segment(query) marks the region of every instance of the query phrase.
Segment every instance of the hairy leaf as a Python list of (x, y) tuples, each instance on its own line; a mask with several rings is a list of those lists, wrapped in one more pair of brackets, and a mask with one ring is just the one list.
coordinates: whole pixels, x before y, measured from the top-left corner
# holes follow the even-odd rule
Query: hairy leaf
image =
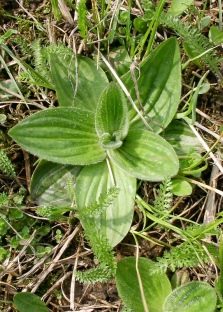
[[(133, 98), (137, 103), (139, 108), (143, 108), (145, 114), (151, 127), (157, 132), (162, 131), (171, 122), (175, 115), (180, 101), (181, 93), (181, 70), (180, 53), (178, 44), (176, 38), (170, 38), (158, 46), (150, 56), (134, 71), (135, 79), (133, 79), (133, 74), (130, 72), (123, 76), (123, 81), (130, 91)], [(134, 114), (132, 110), (131, 115)]]
[[(136, 180), (118, 168), (113, 164), (110, 165), (111, 172), (110, 173), (105, 160), (104, 162), (94, 165), (84, 167), (81, 171), (77, 179), (76, 190), (77, 209), (84, 209), (99, 200), (102, 195), (108, 192), (108, 190), (115, 186), (119, 189), (119, 193), (117, 197), (109, 207), (98, 216), (92, 217), (92, 222), (94, 222), (96, 228), (98, 228), (100, 232), (104, 233), (112, 247), (115, 246), (122, 240), (129, 230), (132, 222), (134, 201), (136, 189)], [(84, 221), (83, 222), (83, 226), (85, 226)]]
[(175, 150), (178, 155), (182, 155), (190, 153), (194, 151), (200, 152), (204, 152), (203, 148), (197, 138), (194, 134), (190, 128), (185, 122), (177, 120), (174, 120), (165, 130), (162, 134), (163, 137), (173, 146)]
[(38, 205), (51, 206), (71, 206), (73, 202), (74, 198), (74, 189), (76, 181), (76, 178), (81, 168), (77, 166), (64, 165), (46, 161), (41, 159), (32, 176), (31, 185), (31, 195), (33, 199), (37, 201)]
[(96, 130), (98, 135), (100, 139), (101, 145), (106, 149), (114, 149), (119, 147), (122, 145), (122, 141), (126, 136), (128, 132), (128, 120), (127, 107), (127, 103), (123, 93), (115, 83), (111, 83), (103, 92), (97, 107), (95, 119)]
[(139, 281), (139, 277), (141, 280), (144, 296), (146, 303), (149, 312), (162, 312), (162, 306), (166, 297), (168, 296), (171, 291), (171, 286), (169, 281), (165, 273), (159, 272), (153, 272), (153, 268), (155, 268), (155, 263), (148, 259), (144, 258), (139, 258), (138, 265), (138, 271), (140, 276), (141, 277), (137, 276), (136, 265), (136, 257), (129, 257), (122, 260), (118, 263), (116, 274), (116, 282), (119, 295), (127, 308), (131, 309), (135, 312), (140, 312), (145, 311), (142, 299), (142, 292), (140, 288)]
[(172, 0), (171, 5), (171, 6), (168, 11), (168, 13), (175, 16), (179, 15), (185, 11), (188, 7), (194, 4), (194, 0)]
[(56, 54), (51, 53), (50, 56), (50, 64), (52, 79), (54, 83), (58, 99), (60, 106), (67, 107), (80, 107), (89, 111), (95, 112), (98, 101), (101, 94), (104, 89), (108, 83), (107, 77), (101, 68), (97, 66), (95, 62), (87, 57), (79, 56), (75, 59), (75, 55), (70, 54), (66, 55), (63, 59)]
[(110, 150), (108, 153), (109, 156), (116, 165), (124, 170), (129, 174), (137, 178), (145, 180), (154, 181), (161, 181), (165, 179), (173, 176), (177, 174), (179, 167), (179, 162), (176, 154), (170, 144), (157, 134), (150, 132), (146, 130), (135, 129), (130, 131), (122, 146), (116, 150)]
[(193, 281), (177, 288), (167, 297), (163, 308), (163, 312), (178, 312), (180, 307), (180, 312), (214, 312), (216, 307), (217, 297), (215, 291), (208, 283), (196, 281)]
[(42, 302), (40, 298), (36, 295), (32, 293), (23, 292), (21, 293), (17, 293), (14, 297), (13, 303), (18, 310), (20, 312), (26, 312), (30, 311), (35, 312), (49, 312), (49, 310), (46, 306), (44, 302)]
[(85, 109), (67, 108), (56, 108), (46, 110), (36, 113), (25, 119), (9, 131), (9, 135), (23, 148), (29, 152), (41, 158), (46, 160), (65, 164), (82, 165), (96, 163), (103, 160), (105, 157), (105, 152), (99, 145), (97, 136), (95, 132), (94, 118), (94, 114), (84, 110)]

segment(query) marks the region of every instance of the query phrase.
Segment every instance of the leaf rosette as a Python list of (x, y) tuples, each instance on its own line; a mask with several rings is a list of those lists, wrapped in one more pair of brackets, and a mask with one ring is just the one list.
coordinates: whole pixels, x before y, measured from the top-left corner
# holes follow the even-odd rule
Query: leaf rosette
[[(82, 209), (86, 206), (98, 200), (101, 193), (106, 192), (113, 187), (118, 187), (120, 191), (117, 199), (106, 210), (97, 222), (97, 226), (103, 230), (111, 245), (116, 245), (126, 234), (131, 226), (137, 178), (149, 181), (161, 181), (176, 175), (179, 168), (178, 158), (172, 146), (158, 134), (141, 127), (136, 127), (129, 114), (129, 104), (121, 89), (113, 82), (108, 84), (106, 76), (99, 70), (94, 62), (81, 58), (79, 82), (75, 80), (75, 74), (70, 78), (70, 62), (61, 65), (56, 55), (50, 55), (50, 62), (51, 74), (59, 101), (60, 107), (47, 109), (34, 114), (22, 121), (10, 130), (9, 134), (22, 148), (44, 160), (65, 165), (82, 166), (81, 172), (77, 174), (76, 187), (76, 195), (77, 209)], [(166, 127), (173, 118), (179, 101), (179, 90), (172, 93), (169, 92), (173, 85), (173, 79), (180, 85), (180, 73), (179, 69), (180, 63), (178, 47), (176, 40), (171, 38), (159, 47), (142, 67), (142, 72), (145, 78), (154, 79), (148, 71), (154, 72), (153, 67), (158, 68), (162, 65), (165, 70), (165, 77), (159, 87), (157, 79), (155, 86), (146, 79), (142, 85), (143, 76), (140, 77), (139, 86), (142, 94), (150, 94), (155, 104), (148, 109), (147, 97), (144, 101), (147, 115), (153, 116), (153, 110), (157, 110), (167, 99), (168, 107), (160, 110), (165, 121), (161, 127)], [(86, 77), (87, 94), (92, 93), (92, 104), (84, 92), (84, 81)], [(92, 83), (84, 69), (90, 70), (92, 78), (94, 76), (95, 91)], [(165, 62), (163, 54), (167, 50), (170, 54), (171, 62)], [(148, 83), (150, 92), (145, 92), (145, 87)], [(38, 174), (37, 169), (34, 174), (33, 182)], [(57, 184), (53, 178), (55, 192)], [(167, 108), (173, 104), (170, 113)], [(64, 89), (69, 96), (65, 98)], [(170, 71), (174, 61), (174, 70)], [(151, 66), (151, 58), (155, 65)], [(155, 103), (156, 98), (160, 104)], [(162, 56), (161, 61), (158, 56)]]

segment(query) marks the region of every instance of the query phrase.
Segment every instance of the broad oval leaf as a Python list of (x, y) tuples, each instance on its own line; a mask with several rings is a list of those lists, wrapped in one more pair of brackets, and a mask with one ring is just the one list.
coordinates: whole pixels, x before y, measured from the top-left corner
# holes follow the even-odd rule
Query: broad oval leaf
[(179, 167), (179, 162), (176, 154), (174, 150), (170, 144), (165, 140), (157, 134), (151, 132), (146, 130), (136, 129), (129, 131), (128, 135), (124, 141), (123, 145), (117, 150), (112, 150), (108, 151), (108, 155), (116, 165), (124, 170), (129, 174), (135, 177), (143, 180), (154, 181), (161, 181), (166, 178), (174, 176), (177, 174)]
[(36, 295), (32, 293), (24, 292), (20, 293), (17, 293), (14, 297), (13, 303), (18, 311), (21, 312), (49, 312), (49, 310), (43, 301)]
[(183, 178), (175, 178), (171, 180), (172, 184), (172, 193), (177, 196), (188, 196), (192, 194), (193, 188), (191, 184)]
[[(148, 259), (144, 258), (138, 258), (138, 270), (140, 277), (142, 285), (144, 296), (147, 306), (149, 312), (163, 312), (162, 307), (166, 297), (170, 294), (171, 290), (171, 285), (165, 273), (159, 271), (157, 272), (153, 270), (158, 268), (156, 268), (155, 263)], [(142, 296), (139, 284), (139, 278), (137, 274), (136, 267), (136, 257), (128, 257), (118, 262), (116, 274), (116, 283), (119, 295), (123, 301), (127, 308), (128, 308), (135, 312), (140, 312), (145, 311), (142, 299)]]
[(104, 162), (94, 165), (84, 167), (78, 176), (76, 186), (76, 200), (78, 209), (83, 209), (98, 201), (101, 195), (106, 194), (108, 190), (115, 186), (120, 190), (117, 198), (113, 202), (100, 217), (95, 217), (95, 226), (106, 235), (109, 242), (112, 247), (118, 244), (125, 236), (128, 232), (132, 223), (134, 207), (134, 202), (136, 190), (136, 182), (135, 178), (129, 176), (123, 171), (118, 168), (113, 164), (111, 164), (110, 171), (105, 161)]
[(166, 131), (162, 132), (162, 136), (172, 145), (178, 155), (186, 155), (194, 151), (201, 152), (205, 151), (204, 150), (199, 141), (188, 125), (185, 122), (177, 120), (175, 120), (164, 130)]
[(80, 56), (75, 57), (75, 55), (70, 53), (64, 56), (63, 60), (59, 55), (53, 52), (50, 56), (50, 65), (52, 80), (55, 86), (56, 91), (59, 103), (60, 106), (67, 107), (80, 107), (90, 111), (95, 112), (98, 102), (100, 96), (102, 92), (108, 84), (108, 80), (103, 70), (98, 66), (97, 66), (96, 62), (86, 57)]
[(120, 47), (112, 48), (112, 46), (108, 56), (108, 57), (112, 64), (113, 64), (116, 71), (119, 76), (123, 75), (128, 72), (131, 65), (132, 61), (128, 53), (128, 50), (123, 46), (118, 46)]
[(91, 164), (96, 163), (105, 159), (105, 153), (98, 143), (98, 138), (95, 131), (94, 118), (94, 114), (84, 110), (85, 109), (67, 108), (57, 108), (53, 109), (49, 109), (36, 113), (25, 119), (10, 130), (9, 135), (23, 148), (29, 152), (41, 158), (46, 160), (64, 164), (79, 165)]
[(171, 5), (168, 11), (168, 13), (175, 16), (179, 15), (185, 11), (189, 6), (194, 5), (194, 0), (172, 0)]
[(97, 107), (95, 118), (96, 131), (99, 137), (102, 146), (106, 149), (111, 149), (120, 147), (122, 145), (122, 141), (126, 136), (128, 132), (128, 124), (129, 126), (128, 117), (128, 112), (127, 103), (123, 93), (115, 83), (111, 83), (103, 92)]
[(215, 291), (208, 283), (196, 281), (193, 281), (177, 288), (167, 297), (163, 308), (163, 312), (178, 312), (180, 307), (180, 312), (214, 312), (216, 308), (217, 298)]
[[(132, 97), (138, 103), (139, 109), (142, 105), (144, 112), (149, 124), (154, 131), (159, 132), (168, 126), (174, 117), (177, 111), (181, 96), (181, 67), (180, 52), (177, 40), (173, 37), (160, 44), (140, 66), (138, 70), (135, 70), (135, 79), (133, 79), (131, 71), (123, 77), (123, 81), (130, 92)], [(134, 111), (132, 109), (130, 115), (134, 115)]]
[[(64, 165), (46, 161), (42, 159), (34, 171), (31, 181), (31, 194), (32, 198), (36, 201), (38, 205), (47, 206), (66, 206), (70, 207), (74, 201), (74, 188), (76, 183), (76, 179), (81, 168), (82, 167), (74, 166)], [(72, 190), (70, 189), (72, 186)]]
[(221, 29), (217, 26), (211, 26), (209, 30), (209, 37), (211, 42), (216, 45), (219, 45), (223, 43), (223, 33), (222, 29)]

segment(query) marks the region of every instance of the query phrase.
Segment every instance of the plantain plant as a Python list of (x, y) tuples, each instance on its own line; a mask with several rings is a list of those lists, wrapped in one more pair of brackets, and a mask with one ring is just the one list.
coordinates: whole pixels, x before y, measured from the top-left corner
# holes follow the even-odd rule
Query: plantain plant
[[(161, 136), (161, 132), (171, 123), (177, 111), (181, 94), (181, 67), (179, 47), (176, 38), (170, 38), (155, 49), (140, 65), (139, 71), (132, 78), (132, 70), (123, 76), (122, 80), (128, 89), (135, 106), (128, 101), (119, 85), (114, 81), (109, 82), (103, 70), (97, 67), (95, 62), (85, 57), (75, 56), (68, 48), (63, 48), (63, 53), (57, 53), (55, 48), (48, 49), (46, 64), (50, 64), (47, 76), (43, 77), (29, 68), (30, 73), (37, 79), (39, 84), (50, 86), (55, 89), (60, 107), (46, 109), (33, 114), (20, 122), (9, 131), (9, 135), (24, 149), (37, 156), (42, 160), (35, 170), (32, 180), (31, 191), (33, 197), (40, 204), (68, 205), (76, 208), (78, 212), (98, 201), (101, 195), (108, 193), (114, 186), (119, 190), (118, 195), (102, 214), (92, 217), (96, 228), (105, 235), (112, 247), (119, 243), (128, 232), (132, 222), (136, 189), (136, 179), (151, 181), (159, 181), (176, 176), (179, 169), (179, 160), (174, 148)], [(68, 178), (75, 187), (75, 191), (72, 197), (63, 191)], [(85, 218), (81, 222), (85, 228)], [(52, 201), (52, 194), (56, 197)]]

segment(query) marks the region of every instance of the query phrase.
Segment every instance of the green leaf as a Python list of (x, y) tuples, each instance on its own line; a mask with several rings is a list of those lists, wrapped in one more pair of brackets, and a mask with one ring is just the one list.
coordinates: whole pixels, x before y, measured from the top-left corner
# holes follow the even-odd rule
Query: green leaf
[(205, 82), (204, 82), (200, 85), (199, 90), (199, 95), (202, 94), (208, 93), (209, 89), (210, 91), (211, 86), (209, 82), (207, 81)]
[(204, 28), (209, 27), (212, 21), (211, 20), (211, 16), (205, 16), (199, 19), (199, 29), (201, 32)]
[(217, 258), (216, 256), (215, 259), (215, 263), (219, 269), (220, 271), (216, 280), (215, 281), (215, 289), (217, 293), (220, 300), (219, 301), (223, 302), (223, 266), (223, 237), (221, 232), (219, 239), (218, 250)]
[(194, 175), (195, 173), (195, 176), (201, 172), (207, 169), (207, 160), (202, 157), (201, 154), (200, 154), (196, 152), (192, 152), (179, 158), (180, 160), (180, 173), (184, 175)]
[(14, 297), (14, 298), (13, 302), (16, 308), (19, 312), (49, 312), (49, 310), (46, 306), (44, 302), (42, 302), (40, 298), (36, 295), (31, 293), (23, 292), (21, 293), (17, 293)]
[(4, 34), (0, 36), (0, 45), (5, 43), (11, 36), (18, 33), (18, 31), (13, 29), (8, 29)]
[(189, 59), (193, 59), (193, 63), (197, 65), (199, 67), (201, 67), (201, 62), (199, 58), (197, 60), (196, 58), (198, 55), (197, 51), (195, 51), (194, 47), (193, 49), (193, 45), (189, 42), (185, 41), (183, 44), (183, 47), (186, 54), (189, 58)]
[(180, 306), (180, 312), (214, 312), (216, 307), (217, 297), (215, 291), (208, 283), (196, 281), (194, 281), (181, 286), (174, 290), (167, 298), (164, 304), (163, 312), (178, 312)]
[(3, 123), (7, 120), (7, 116), (4, 114), (0, 114), (0, 124), (5, 124)]
[(119, 76), (123, 75), (128, 72), (132, 61), (130, 57), (126, 48), (122, 46), (114, 48), (113, 47), (110, 51), (108, 56), (110, 61), (114, 64), (114, 67), (116, 71)]
[(176, 154), (170, 144), (160, 136), (156, 134), (146, 130), (135, 129), (129, 131), (128, 135), (124, 141), (123, 145), (117, 150), (112, 150), (108, 151), (108, 155), (116, 165), (124, 170), (129, 174), (135, 177), (143, 180), (156, 181), (161, 181), (165, 179), (176, 175), (178, 171), (179, 167), (179, 162)]
[(74, 55), (69, 53), (63, 59), (56, 54), (51, 53), (50, 56), (50, 64), (52, 79), (54, 83), (58, 99), (60, 106), (67, 107), (80, 107), (89, 111), (95, 112), (99, 98), (102, 92), (108, 84), (108, 81), (106, 76), (102, 69), (96, 65), (94, 61), (86, 57), (78, 56), (76, 61)]
[(25, 63), (23, 63), (25, 71), (21, 72), (18, 77), (20, 81), (37, 86), (39, 86), (47, 88), (54, 90), (55, 88), (51, 80), (50, 73), (47, 74), (49, 75), (43, 75), (45, 74), (41, 71), (37, 69), (34, 69), (29, 65)]
[(60, 21), (62, 16), (60, 9), (59, 10), (58, 0), (51, 0), (52, 11), (53, 15), (57, 21)]
[(99, 217), (95, 217), (95, 225), (100, 231), (104, 232), (108, 240), (112, 247), (118, 244), (125, 236), (129, 231), (133, 218), (134, 202), (136, 190), (136, 180), (118, 168), (114, 164), (110, 164), (111, 168), (110, 173), (105, 160), (104, 162), (94, 165), (84, 167), (78, 176), (76, 187), (76, 200), (78, 209), (82, 209), (91, 205), (98, 201), (101, 195), (105, 194), (114, 186), (118, 188), (119, 192), (118, 196), (108, 208)]
[(199, 141), (188, 125), (185, 122), (177, 120), (175, 120), (164, 130), (166, 131), (162, 132), (162, 136), (172, 145), (178, 155), (184, 155), (193, 152), (193, 151), (202, 152), (204, 151)]
[[(139, 107), (143, 106), (143, 109), (150, 125), (156, 132), (162, 131), (173, 119), (177, 111), (181, 96), (181, 66), (179, 46), (176, 38), (170, 38), (158, 46), (150, 56), (143, 61), (138, 70), (136, 68), (135, 72), (137, 88), (135, 84), (131, 72), (122, 77), (125, 84), (130, 92), (133, 99), (135, 100)], [(138, 89), (141, 103), (139, 103), (136, 90)], [(131, 110), (131, 115), (134, 115), (133, 110)]]
[(194, 0), (172, 0), (171, 5), (171, 6), (168, 11), (168, 13), (175, 16), (179, 15), (185, 11), (188, 7), (194, 4)]
[(123, 93), (117, 85), (112, 82), (103, 92), (96, 110), (95, 121), (96, 131), (99, 137), (102, 147), (106, 149), (114, 149), (120, 147), (124, 138), (125, 138), (128, 132), (128, 128), (129, 124), (128, 119), (128, 113), (127, 103)]
[(31, 185), (31, 195), (34, 200), (36, 200), (38, 205), (51, 206), (66, 206), (70, 207), (72, 205), (74, 198), (74, 192), (73, 188), (75, 187), (76, 179), (81, 167), (65, 165), (50, 162), (43, 160), (38, 164), (32, 176)]
[(192, 191), (193, 189), (191, 184), (182, 178), (174, 178), (176, 179), (172, 179), (172, 191), (174, 195), (179, 196), (188, 196), (192, 194)]
[(134, 27), (136, 31), (143, 34), (147, 31), (148, 27), (148, 21), (145, 19), (141, 17), (136, 17), (133, 22)]
[(23, 148), (29, 152), (43, 159), (64, 164), (81, 165), (96, 163), (105, 159), (105, 152), (99, 145), (97, 136), (95, 131), (94, 118), (94, 114), (84, 110), (85, 109), (67, 108), (57, 108), (53, 109), (49, 109), (36, 113), (25, 119), (9, 131), (9, 135)]
[[(4, 89), (3, 90), (0, 88), (0, 99), (1, 99), (1, 101), (6, 101), (9, 100), (10, 98), (13, 98), (13, 95), (12, 95), (13, 93), (17, 93), (18, 92), (17, 86), (15, 85), (15, 82), (13, 80), (10, 79), (4, 80), (1, 79), (1, 81), (0, 81), (0, 87), (3, 87)], [(12, 94), (10, 92), (12, 92)]]
[[(165, 299), (171, 291), (171, 285), (165, 273), (161, 272), (154, 272), (154, 268), (156, 267), (155, 263), (148, 259), (144, 258), (139, 258), (138, 265), (138, 269), (142, 284), (143, 290), (144, 295), (149, 312), (163, 312), (162, 307)], [(116, 283), (119, 295), (127, 308), (135, 312), (140, 312), (145, 311), (142, 300), (142, 297), (139, 284), (139, 279), (137, 275), (136, 266), (136, 257), (129, 257), (122, 260), (118, 263), (116, 274)]]
[(209, 35), (210, 41), (214, 43), (215, 45), (222, 44), (223, 42), (223, 31), (221, 30), (216, 26), (211, 26), (209, 31)]

